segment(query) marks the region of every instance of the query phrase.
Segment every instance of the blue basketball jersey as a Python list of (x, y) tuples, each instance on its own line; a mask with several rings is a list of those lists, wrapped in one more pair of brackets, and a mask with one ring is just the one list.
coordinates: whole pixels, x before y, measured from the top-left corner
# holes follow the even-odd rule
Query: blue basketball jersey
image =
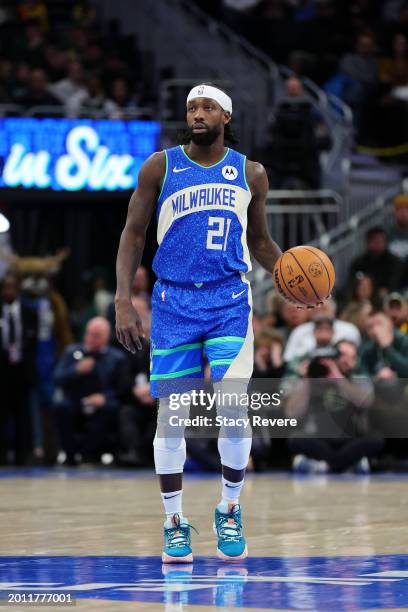
[(181, 283), (197, 283), (213, 281), (221, 281), (240, 272), (247, 272), (252, 269), (246, 240), (247, 220), (247, 209), (252, 197), (245, 175), (245, 167), (246, 157), (233, 149), (228, 149), (223, 159), (209, 167), (205, 167), (191, 160), (181, 146), (165, 150), (166, 160), (166, 172), (161, 192), (157, 202), (157, 238), (159, 246), (153, 262), (153, 269), (159, 279)]

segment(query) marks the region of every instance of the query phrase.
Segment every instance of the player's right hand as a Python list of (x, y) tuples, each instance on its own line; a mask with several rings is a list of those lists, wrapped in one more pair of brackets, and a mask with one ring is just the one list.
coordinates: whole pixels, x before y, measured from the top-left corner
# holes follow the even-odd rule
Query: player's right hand
[(115, 302), (116, 324), (116, 335), (119, 342), (129, 351), (133, 354), (138, 350), (142, 350), (142, 344), (140, 338), (145, 337), (141, 319), (131, 302), (127, 300), (123, 301), (117, 300)]

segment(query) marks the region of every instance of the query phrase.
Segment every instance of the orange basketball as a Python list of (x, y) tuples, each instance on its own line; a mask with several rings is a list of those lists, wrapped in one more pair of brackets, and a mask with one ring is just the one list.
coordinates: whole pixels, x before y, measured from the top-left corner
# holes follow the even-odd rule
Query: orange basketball
[(320, 250), (312, 246), (302, 245), (291, 248), (284, 252), (275, 264), (273, 276), (276, 288), (287, 301), (304, 306), (314, 306), (329, 297), (334, 286), (335, 276), (334, 266), (328, 256)]

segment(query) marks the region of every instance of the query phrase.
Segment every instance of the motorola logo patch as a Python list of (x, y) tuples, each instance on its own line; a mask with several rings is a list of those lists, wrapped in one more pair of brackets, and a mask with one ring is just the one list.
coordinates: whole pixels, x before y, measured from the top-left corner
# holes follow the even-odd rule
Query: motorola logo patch
[(231, 181), (236, 179), (238, 175), (238, 171), (235, 167), (231, 166), (224, 166), (222, 169), (222, 173), (223, 177), (227, 180), (231, 180)]

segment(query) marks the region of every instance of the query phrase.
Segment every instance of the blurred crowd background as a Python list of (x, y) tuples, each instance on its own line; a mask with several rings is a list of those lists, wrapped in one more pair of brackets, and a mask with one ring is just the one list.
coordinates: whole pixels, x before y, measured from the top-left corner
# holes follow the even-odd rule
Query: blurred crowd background
[(18, 105), (24, 108), (47, 107), (43, 112), (45, 117), (62, 109), (73, 117), (89, 112), (100, 112), (113, 119), (129, 115), (136, 110), (149, 104), (151, 95), (148, 84), (142, 79), (140, 59), (134, 37), (121, 35), (116, 22), (112, 21), (103, 28), (95, 10), (88, 2), (2, 2), (0, 9), (0, 104)]
[[(142, 318), (146, 336), (142, 350), (132, 357), (117, 344), (114, 331), (114, 265), (116, 249), (129, 195), (111, 195), (99, 207), (87, 201), (80, 213), (73, 211), (65, 199), (57, 211), (44, 198), (44, 210), (27, 213), (22, 203), (0, 201), (13, 219), (10, 244), (1, 244), (0, 289), (0, 465), (80, 465), (89, 464), (145, 467), (153, 465), (152, 446), (156, 420), (156, 401), (150, 396), (149, 371), (150, 298), (154, 279), (150, 265), (155, 246), (154, 228), (149, 232), (143, 266), (137, 271), (133, 286), (133, 303)], [(255, 354), (254, 381), (273, 379), (286, 398), (274, 414), (298, 417), (302, 429), (288, 438), (276, 438), (267, 432), (254, 440), (251, 464), (254, 470), (290, 468), (300, 471), (406, 469), (408, 457), (406, 438), (408, 395), (408, 196), (401, 188), (389, 206), (385, 223), (370, 226), (361, 239), (361, 252), (349, 263), (331, 299), (323, 307), (312, 311), (295, 308), (270, 289), (254, 312)], [(318, 189), (321, 183), (320, 154), (334, 144), (325, 117), (310, 103), (304, 87), (306, 77), (344, 101), (353, 111), (354, 145), (385, 147), (399, 145), (408, 134), (408, 3), (402, 0), (371, 1), (293, 0), (200, 0), (196, 5), (265, 52), (272, 60), (289, 66), (283, 96), (271, 119), (265, 118), (265, 141), (251, 152), (265, 164), (273, 189)], [(68, 117), (155, 118), (158, 92), (146, 69), (146, 60), (135, 37), (122, 34), (118, 21), (103, 19), (91, 2), (49, 2), (44, 1), (0, 2), (0, 103), (3, 115), (52, 116), (54, 111)], [(188, 470), (217, 470), (217, 452), (214, 440), (188, 441)], [(329, 436), (320, 415), (330, 413), (341, 426), (341, 435)], [(65, 249), (72, 235), (84, 237), (80, 248)]]

